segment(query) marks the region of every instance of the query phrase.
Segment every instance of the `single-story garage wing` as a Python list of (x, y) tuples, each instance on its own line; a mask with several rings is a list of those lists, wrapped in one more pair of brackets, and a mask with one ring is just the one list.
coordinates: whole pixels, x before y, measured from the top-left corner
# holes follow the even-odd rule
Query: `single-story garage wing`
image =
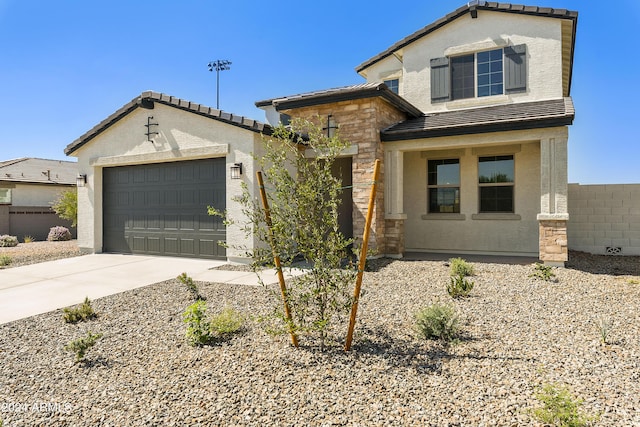
[(246, 182), (250, 192), (256, 194), (253, 154), (260, 155), (262, 134), (271, 134), (272, 128), (268, 125), (160, 93), (148, 91), (139, 95), (65, 148), (65, 154), (78, 158), (78, 244), (84, 252), (109, 252), (177, 256), (244, 261), (244, 252), (238, 249), (226, 249), (219, 243), (228, 241), (235, 247), (252, 248), (255, 242), (237, 227), (226, 227), (222, 219), (207, 215), (207, 207), (212, 206), (234, 218), (242, 216), (240, 206), (232, 199), (241, 193), (241, 182)]

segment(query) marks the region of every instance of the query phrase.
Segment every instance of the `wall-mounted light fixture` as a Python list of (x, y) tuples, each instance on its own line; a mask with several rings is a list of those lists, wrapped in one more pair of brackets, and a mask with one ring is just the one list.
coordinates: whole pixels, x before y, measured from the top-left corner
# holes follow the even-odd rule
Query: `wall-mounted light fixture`
[(242, 163), (236, 163), (230, 167), (231, 175), (231, 179), (240, 179), (242, 174)]
[(85, 174), (78, 174), (76, 178), (76, 183), (77, 187), (83, 187), (86, 185), (87, 181), (87, 175)]

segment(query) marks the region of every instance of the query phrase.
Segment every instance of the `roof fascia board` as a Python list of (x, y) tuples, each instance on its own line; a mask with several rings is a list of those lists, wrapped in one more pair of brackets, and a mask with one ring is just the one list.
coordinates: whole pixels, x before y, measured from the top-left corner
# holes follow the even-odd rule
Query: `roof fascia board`
[(257, 133), (271, 134), (273, 129), (270, 125), (255, 120), (232, 114), (216, 109), (199, 104), (194, 103), (168, 95), (150, 91), (146, 91), (125, 105), (80, 137), (66, 147), (64, 151), (65, 155), (70, 155), (76, 151), (133, 111), (138, 108), (153, 109), (154, 103), (158, 103), (221, 122)]
[(476, 4), (463, 6), (417, 31), (394, 44), (384, 51), (357, 66), (355, 70), (360, 74), (365, 69), (381, 61), (398, 50), (439, 29), (447, 24), (469, 12), (480, 10), (507, 13), (514, 13), (535, 16), (574, 20), (574, 25), (573, 44), (575, 44), (575, 23), (577, 20), (578, 12), (563, 9), (543, 8), (535, 6), (530, 6), (507, 4), (492, 2), (480, 2)]
[(465, 135), (507, 131), (536, 129), (550, 127), (567, 126), (573, 123), (574, 116), (567, 116), (563, 117), (559, 117), (531, 120), (475, 125), (450, 127), (444, 128), (424, 129), (413, 131), (381, 132), (381, 140), (389, 142), (394, 141), (421, 139), (449, 136), (458, 136)]
[(277, 100), (273, 100), (273, 104), (277, 111), (287, 110), (331, 103), (376, 97), (380, 97), (397, 108), (413, 117), (419, 117), (423, 115), (422, 111), (391, 91), (382, 83), (375, 87), (351, 91), (339, 92), (299, 98), (289, 100), (285, 99), (281, 101)]

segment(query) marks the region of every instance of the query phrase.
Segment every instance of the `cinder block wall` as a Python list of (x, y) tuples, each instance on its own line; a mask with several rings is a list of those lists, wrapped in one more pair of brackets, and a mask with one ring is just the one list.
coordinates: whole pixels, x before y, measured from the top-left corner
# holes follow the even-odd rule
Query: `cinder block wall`
[(568, 225), (568, 249), (598, 254), (640, 255), (640, 184), (583, 185), (577, 184), (569, 184), (568, 201), (569, 220)]

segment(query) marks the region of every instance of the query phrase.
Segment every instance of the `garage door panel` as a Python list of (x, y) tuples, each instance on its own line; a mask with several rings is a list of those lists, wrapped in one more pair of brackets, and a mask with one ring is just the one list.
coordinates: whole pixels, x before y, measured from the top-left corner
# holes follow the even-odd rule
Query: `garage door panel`
[(185, 189), (180, 193), (181, 197), (180, 199), (182, 204), (194, 204), (196, 201), (195, 194), (194, 190), (190, 189)]
[(195, 239), (180, 239), (179, 241), (181, 254), (192, 255), (192, 256), (196, 255), (195, 250)]
[(207, 215), (207, 206), (214, 206), (223, 212), (225, 208), (225, 158), (159, 164), (104, 168), (104, 216), (104, 250), (108, 252), (134, 253), (213, 258), (225, 258), (225, 249), (219, 246), (217, 242), (225, 240), (226, 232), (224, 224), (220, 218)]
[(167, 207), (174, 207), (179, 205), (179, 192), (176, 190), (164, 190), (163, 194), (164, 196), (164, 206)]
[(164, 252), (169, 255), (179, 255), (179, 248), (178, 239), (176, 238), (169, 238), (165, 237), (163, 240), (164, 244)]
[(159, 254), (161, 253), (160, 246), (161, 239), (158, 237), (148, 237), (147, 240), (147, 249), (148, 253), (153, 254)]
[(195, 229), (195, 223), (194, 216), (192, 215), (181, 215), (180, 220), (180, 230), (190, 231), (194, 231)]
[(170, 230), (173, 231), (177, 231), (179, 227), (178, 226), (178, 215), (164, 215), (164, 229), (168, 231)]
[(199, 251), (201, 255), (215, 256), (215, 246), (217, 245), (217, 241), (200, 239), (199, 242)]

